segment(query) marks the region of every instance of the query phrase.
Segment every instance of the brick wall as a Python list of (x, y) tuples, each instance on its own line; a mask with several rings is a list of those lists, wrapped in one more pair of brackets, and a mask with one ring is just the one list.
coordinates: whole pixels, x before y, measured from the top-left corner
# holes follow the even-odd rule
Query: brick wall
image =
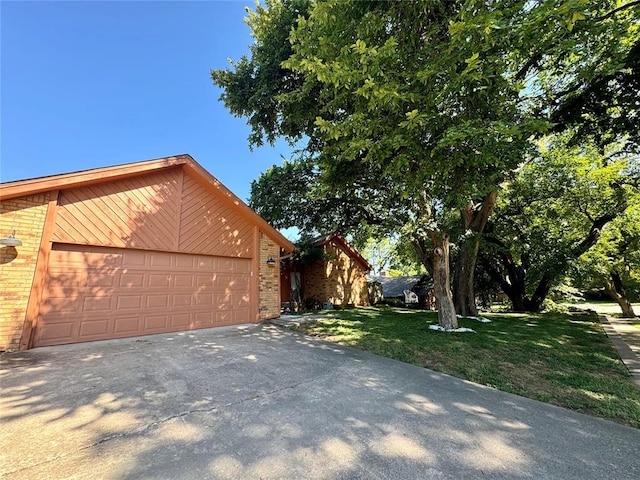
[(328, 260), (307, 266), (305, 270), (305, 296), (321, 302), (330, 302), (336, 305), (348, 305), (365, 306), (369, 304), (365, 269), (339, 246), (329, 242), (325, 247), (325, 253), (328, 257)]
[(31, 289), (44, 226), (49, 198), (49, 193), (41, 194), (4, 201), (0, 201), (0, 237), (6, 238), (14, 229), (16, 238), (22, 241), (22, 246), (14, 247), (0, 246), (0, 276), (2, 287), (0, 291), (0, 350), (18, 350), (26, 313), (26, 310)]
[[(267, 236), (260, 232), (260, 239), (259, 246), (260, 250), (259, 259), (259, 319), (264, 320), (278, 317), (280, 314), (280, 294), (279, 287), (280, 275), (279, 246)], [(266, 263), (270, 257), (276, 261), (275, 265), (271, 266)]]

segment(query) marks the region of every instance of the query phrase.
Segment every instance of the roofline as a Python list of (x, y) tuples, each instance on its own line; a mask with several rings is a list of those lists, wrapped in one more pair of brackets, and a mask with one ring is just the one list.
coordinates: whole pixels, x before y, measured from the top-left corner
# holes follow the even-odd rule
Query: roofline
[(166, 157), (138, 162), (55, 175), (15, 181), (0, 183), (0, 200), (7, 200), (24, 196), (37, 194), (59, 189), (66, 189), (90, 185), (127, 178), (170, 168), (182, 167), (193, 173), (215, 194), (231, 205), (236, 211), (259, 227), (281, 247), (286, 251), (294, 251), (296, 246), (286, 238), (218, 180), (188, 154), (182, 154), (176, 156)]
[(332, 233), (317, 239), (312, 243), (315, 245), (322, 245), (327, 243), (333, 239), (337, 239), (342, 246), (357, 260), (365, 267), (367, 271), (372, 271), (372, 266), (368, 262), (356, 249), (349, 245), (342, 235), (336, 232)]
[(161, 169), (174, 167), (186, 164), (188, 160), (195, 161), (189, 154), (180, 155), (112, 166), (79, 171), (61, 174), (14, 181), (10, 182), (0, 183), (0, 198), (4, 200), (29, 195), (33, 195), (57, 189), (64, 189), (90, 185), (107, 181), (121, 179)]

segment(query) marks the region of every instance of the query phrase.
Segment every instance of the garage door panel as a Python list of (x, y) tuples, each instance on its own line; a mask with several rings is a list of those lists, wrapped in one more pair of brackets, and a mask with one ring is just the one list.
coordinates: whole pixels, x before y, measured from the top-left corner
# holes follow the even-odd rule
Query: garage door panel
[(90, 338), (98, 336), (101, 337), (108, 334), (111, 329), (110, 321), (106, 319), (92, 320), (88, 319), (80, 323), (79, 338)]
[(82, 312), (82, 310), (79, 306), (84, 299), (72, 295), (68, 296), (59, 296), (51, 298), (47, 298), (43, 303), (41, 307), (41, 313), (54, 314), (61, 314)]
[(143, 273), (125, 271), (120, 273), (118, 277), (118, 286), (121, 287), (133, 288), (138, 287), (144, 287), (145, 283), (145, 274)]
[(248, 308), (246, 309), (236, 309), (232, 312), (234, 323), (245, 323), (249, 322), (249, 310)]
[(233, 319), (231, 311), (218, 311), (216, 312), (215, 313), (215, 323), (218, 325), (225, 325), (229, 324), (232, 320)]
[(41, 333), (46, 340), (42, 345), (53, 345), (61, 343), (65, 343), (67, 339), (73, 336), (73, 331), (74, 323), (68, 320), (60, 323), (50, 323), (41, 327), (42, 328)]
[(118, 312), (129, 309), (134, 309), (138, 310), (142, 307), (143, 303), (143, 295), (131, 295), (125, 296), (117, 296), (117, 304), (116, 309)]
[(189, 288), (193, 287), (195, 280), (194, 276), (189, 274), (184, 273), (186, 274), (176, 274), (174, 277), (174, 286), (177, 287), (189, 287)]
[(147, 257), (146, 252), (133, 250), (124, 250), (122, 257), (122, 262), (123, 266), (130, 267), (134, 267), (145, 266)]
[(173, 295), (172, 302), (172, 306), (175, 307), (190, 307), (191, 305), (191, 301), (192, 297), (191, 294), (175, 294), (177, 295)]
[(169, 294), (157, 294), (155, 295), (151, 295), (147, 296), (146, 304), (147, 308), (164, 308), (168, 307), (169, 303)]
[(250, 260), (159, 252), (139, 251), (102, 247), (54, 244), (52, 252), (34, 344), (39, 346), (60, 344), (183, 330), (251, 321), (250, 308)]
[(214, 312), (210, 311), (206, 311), (202, 312), (194, 312), (194, 325), (200, 327), (210, 326), (214, 326)]
[(232, 271), (233, 269), (233, 260), (231, 259), (217, 259), (217, 261), (216, 270), (221, 271)]
[(90, 286), (94, 288), (105, 287), (112, 287), (116, 286), (117, 282), (117, 275), (111, 274), (108, 275), (102, 272), (95, 273), (91, 273), (84, 276), (83, 281), (79, 283), (82, 286)]
[(134, 317), (116, 318), (114, 321), (114, 333), (117, 335), (134, 335), (141, 330), (141, 321), (142, 319), (138, 316), (132, 316)]
[(168, 315), (153, 315), (151, 316), (145, 316), (143, 324), (143, 330), (150, 332), (157, 331), (166, 331), (168, 324)]
[(193, 303), (197, 306), (203, 306), (213, 305), (213, 294), (209, 293), (197, 293), (194, 297), (195, 302)]
[(155, 255), (150, 257), (150, 261), (149, 265), (152, 267), (161, 267), (164, 269), (170, 267), (171, 267), (171, 258), (170, 256), (162, 255)]
[(190, 326), (192, 318), (191, 314), (172, 314), (170, 322), (172, 327), (173, 327), (177, 330), (186, 330)]
[(184, 268), (188, 270), (193, 270), (194, 268), (194, 263), (198, 264), (196, 263), (198, 262), (194, 262), (194, 258), (191, 256), (178, 256), (174, 258), (175, 266), (178, 269)]
[(112, 309), (112, 303), (113, 297), (110, 296), (106, 297), (100, 296), (102, 297), (84, 297), (82, 304), (82, 312), (110, 312)]
[(245, 261), (239, 260), (235, 260), (234, 258), (233, 263), (233, 269), (235, 273), (250, 273), (250, 263)]
[(215, 270), (215, 259), (213, 258), (208, 258), (200, 257), (197, 259), (197, 263), (196, 267), (198, 270), (211, 271)]

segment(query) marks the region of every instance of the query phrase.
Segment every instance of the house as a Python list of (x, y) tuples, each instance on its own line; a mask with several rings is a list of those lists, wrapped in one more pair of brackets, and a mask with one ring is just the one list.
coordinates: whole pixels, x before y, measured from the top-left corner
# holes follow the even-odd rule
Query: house
[(434, 309), (435, 307), (435, 299), (433, 293), (433, 288), (428, 275), (420, 275), (391, 277), (386, 275), (381, 275), (377, 276), (370, 276), (368, 281), (381, 283), (382, 289), (382, 295), (385, 300), (396, 300), (403, 303), (415, 303), (408, 298), (415, 298), (420, 307)]
[(0, 184), (0, 238), (0, 262), (0, 350), (28, 349), (33, 347), (118, 338), (260, 321), (280, 316), (279, 262), (274, 262), (282, 251), (294, 251), (294, 246), (187, 154), (154, 160)]
[(340, 235), (336, 233), (315, 238), (313, 245), (321, 248), (323, 255), (321, 260), (305, 265), (293, 262), (284, 262), (281, 281), (281, 296), (283, 304), (305, 301), (311, 305), (314, 301), (316, 305), (328, 304), (342, 306), (369, 306), (367, 283), (367, 274), (371, 269), (369, 263)]

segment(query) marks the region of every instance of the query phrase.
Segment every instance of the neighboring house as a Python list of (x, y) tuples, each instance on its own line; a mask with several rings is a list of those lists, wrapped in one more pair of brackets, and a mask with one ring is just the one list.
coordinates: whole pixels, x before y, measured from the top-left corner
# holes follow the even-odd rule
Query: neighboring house
[[(280, 250), (293, 251), (294, 246), (188, 155), (180, 156), (0, 184), (0, 270), (2, 286), (0, 293), (0, 351), (186, 330), (266, 320), (280, 315), (279, 261)], [(9, 238), (14, 230), (16, 239)]]
[[(395, 299), (404, 303), (418, 303), (422, 308), (435, 308), (435, 302), (433, 294), (433, 290), (429, 275), (421, 275), (392, 277), (383, 275), (377, 276), (369, 276), (369, 282), (379, 282), (382, 287), (382, 295), (385, 300), (391, 300)], [(412, 292), (416, 296), (409, 294), (408, 296), (405, 292)], [(416, 302), (409, 299), (418, 297)]]
[(285, 261), (282, 270), (281, 287), (283, 305), (295, 301), (306, 300), (307, 302), (314, 301), (320, 304), (330, 304), (340, 306), (365, 306), (369, 305), (366, 273), (372, 269), (367, 261), (337, 233), (316, 238), (313, 244), (323, 249), (324, 259), (305, 265)]

